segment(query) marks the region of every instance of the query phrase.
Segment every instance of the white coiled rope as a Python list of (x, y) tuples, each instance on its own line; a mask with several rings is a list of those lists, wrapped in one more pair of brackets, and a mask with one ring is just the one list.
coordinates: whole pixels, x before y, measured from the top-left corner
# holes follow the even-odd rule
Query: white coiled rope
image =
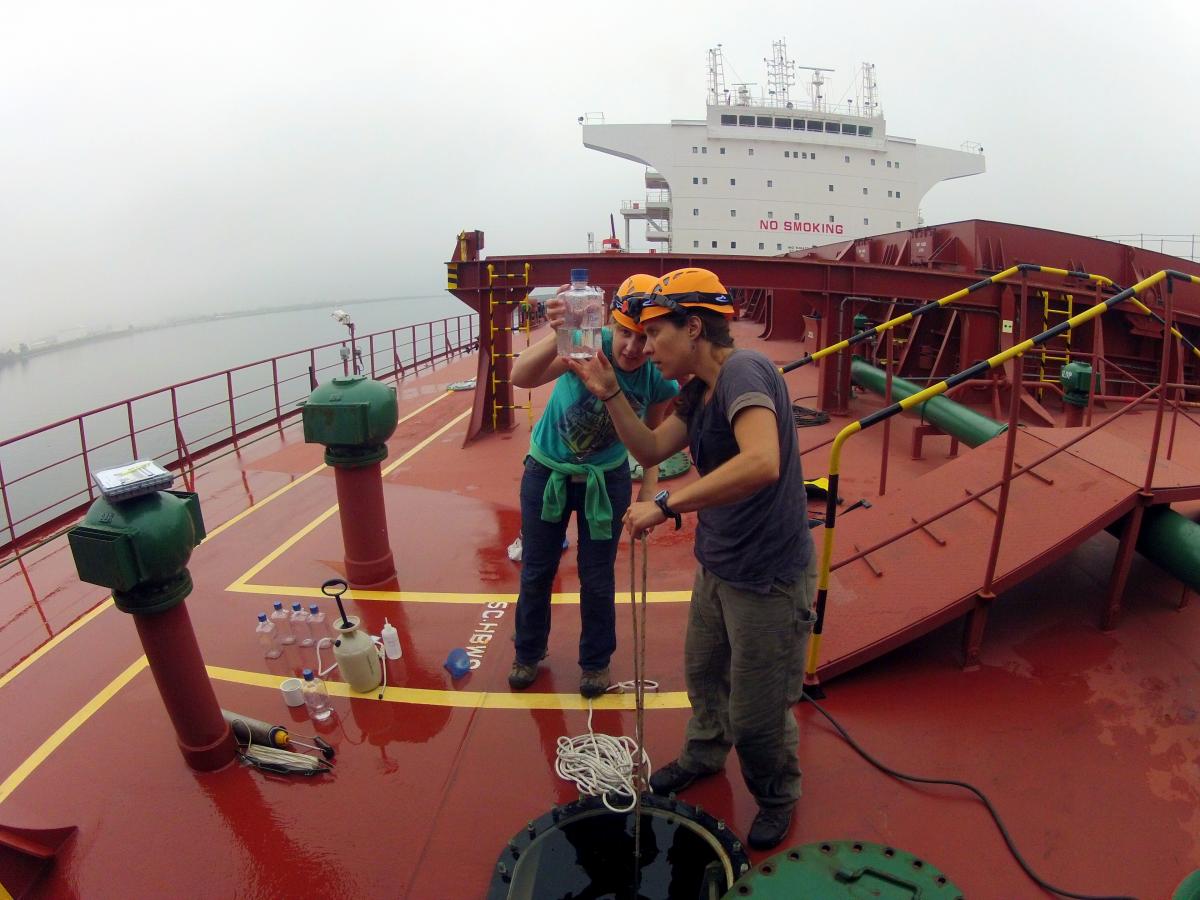
[[(593, 705), (589, 698), (588, 734), (575, 737), (560, 736), (557, 740), (556, 772), (561, 777), (574, 783), (582, 795), (599, 796), (610, 811), (620, 813), (635, 811), (635, 856), (640, 855), (640, 800), (652, 764), (644, 748), (643, 721), (646, 689), (658, 690), (658, 683), (644, 678), (645, 654), (645, 620), (648, 568), (646, 544), (643, 536), (641, 617), (636, 603), (634, 570), (636, 541), (630, 538), (630, 597), (633, 616), (634, 679), (612, 685), (608, 692), (635, 692), (636, 737), (596, 734), (592, 728)], [(628, 805), (618, 806), (609, 800), (610, 795), (625, 799)]]
[[(633, 783), (635, 771), (634, 760), (638, 750), (635, 739), (628, 736), (614, 736), (602, 733), (596, 734), (592, 729), (592, 706), (589, 701), (588, 733), (574, 737), (560, 736), (557, 740), (556, 772), (561, 777), (574, 783), (583, 795), (601, 797), (605, 806), (613, 812), (624, 813), (634, 808), (636, 798)], [(642, 749), (639, 772), (650, 768), (649, 756)], [(622, 798), (625, 806), (614, 805)]]

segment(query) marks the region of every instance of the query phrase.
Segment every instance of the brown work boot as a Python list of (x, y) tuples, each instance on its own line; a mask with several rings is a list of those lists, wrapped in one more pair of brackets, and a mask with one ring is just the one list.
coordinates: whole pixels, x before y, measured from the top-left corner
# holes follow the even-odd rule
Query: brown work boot
[(513, 690), (523, 690), (531, 686), (537, 676), (539, 668), (537, 663), (526, 664), (515, 660), (508, 676), (508, 683)]
[(653, 793), (662, 796), (678, 793), (688, 787), (696, 780), (715, 773), (708, 772), (693, 772), (682, 767), (677, 760), (673, 760), (651, 774), (649, 781), (650, 788)]
[(610, 672), (609, 667), (598, 670), (583, 670), (580, 682), (580, 692), (583, 697), (590, 699), (598, 697), (604, 694), (611, 684)]
[(766, 850), (776, 847), (786, 836), (790, 829), (794, 806), (790, 805), (779, 807), (761, 807), (753, 822), (748, 835), (748, 845), (757, 850)]

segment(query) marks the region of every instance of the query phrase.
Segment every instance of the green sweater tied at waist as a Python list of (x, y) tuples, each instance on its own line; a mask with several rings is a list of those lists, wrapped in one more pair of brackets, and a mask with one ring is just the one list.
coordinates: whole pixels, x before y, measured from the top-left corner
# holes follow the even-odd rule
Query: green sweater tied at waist
[(549, 457), (531, 442), (529, 456), (552, 472), (543, 493), (541, 519), (548, 522), (560, 522), (565, 512), (567, 497), (567, 480), (569, 476), (586, 476), (584, 512), (591, 540), (609, 540), (612, 536), (612, 507), (604, 481), (604, 474), (620, 466), (627, 465), (627, 458), (623, 455), (611, 464), (601, 466), (560, 462)]

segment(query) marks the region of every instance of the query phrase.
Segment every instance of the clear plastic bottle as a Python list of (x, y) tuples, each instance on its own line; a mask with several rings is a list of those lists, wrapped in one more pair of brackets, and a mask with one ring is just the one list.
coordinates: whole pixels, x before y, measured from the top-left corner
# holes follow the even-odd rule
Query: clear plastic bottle
[(274, 623), (269, 621), (266, 613), (259, 613), (256, 632), (260, 645), (263, 649), (265, 658), (272, 659), (279, 658), (282, 652), (278, 642), (278, 637)]
[(605, 311), (603, 290), (587, 284), (588, 269), (571, 269), (571, 288), (559, 295), (566, 305), (564, 326), (557, 331), (557, 355), (561, 357), (580, 359), (590, 358), (602, 349), (602, 329)]
[(319, 722), (328, 719), (332, 712), (332, 707), (328, 692), (322, 679), (316, 676), (312, 669), (305, 668), (303, 672), (304, 681), (302, 688), (306, 706), (312, 719)]
[(309, 635), (301, 641), (301, 646), (313, 646), (321, 640), (329, 636), (326, 626), (326, 616), (317, 604), (312, 604), (309, 609), (307, 624)]
[(308, 634), (307, 621), (309, 614), (303, 608), (301, 602), (293, 602), (289, 619), (293, 640), (301, 646), (305, 646), (304, 640)]
[(273, 611), (270, 617), (275, 626), (280, 644), (285, 645), (295, 644), (296, 639), (292, 631), (289, 612), (285, 609), (281, 600), (273, 603)]

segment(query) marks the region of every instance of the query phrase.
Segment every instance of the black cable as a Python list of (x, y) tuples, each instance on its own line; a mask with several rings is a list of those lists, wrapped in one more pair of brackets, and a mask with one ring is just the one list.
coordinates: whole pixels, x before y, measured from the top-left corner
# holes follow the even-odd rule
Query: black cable
[(810, 427), (822, 425), (830, 421), (830, 416), (826, 411), (805, 407), (793, 402), (792, 409), (794, 423), (796, 427)]
[(939, 784), (960, 787), (972, 793), (982, 802), (993, 819), (1011, 854), (1029, 878), (1046, 891), (1075, 900), (1138, 900), (1131, 896), (1089, 895), (1075, 893), (1053, 886), (1038, 876), (1020, 853), (995, 807), (983, 792), (969, 783), (950, 779), (929, 778), (902, 773), (887, 766), (877, 760), (855, 741), (837, 720), (805, 692), (801, 697), (827, 719), (844, 740), (864, 759), (879, 770), (895, 778), (922, 784)]

